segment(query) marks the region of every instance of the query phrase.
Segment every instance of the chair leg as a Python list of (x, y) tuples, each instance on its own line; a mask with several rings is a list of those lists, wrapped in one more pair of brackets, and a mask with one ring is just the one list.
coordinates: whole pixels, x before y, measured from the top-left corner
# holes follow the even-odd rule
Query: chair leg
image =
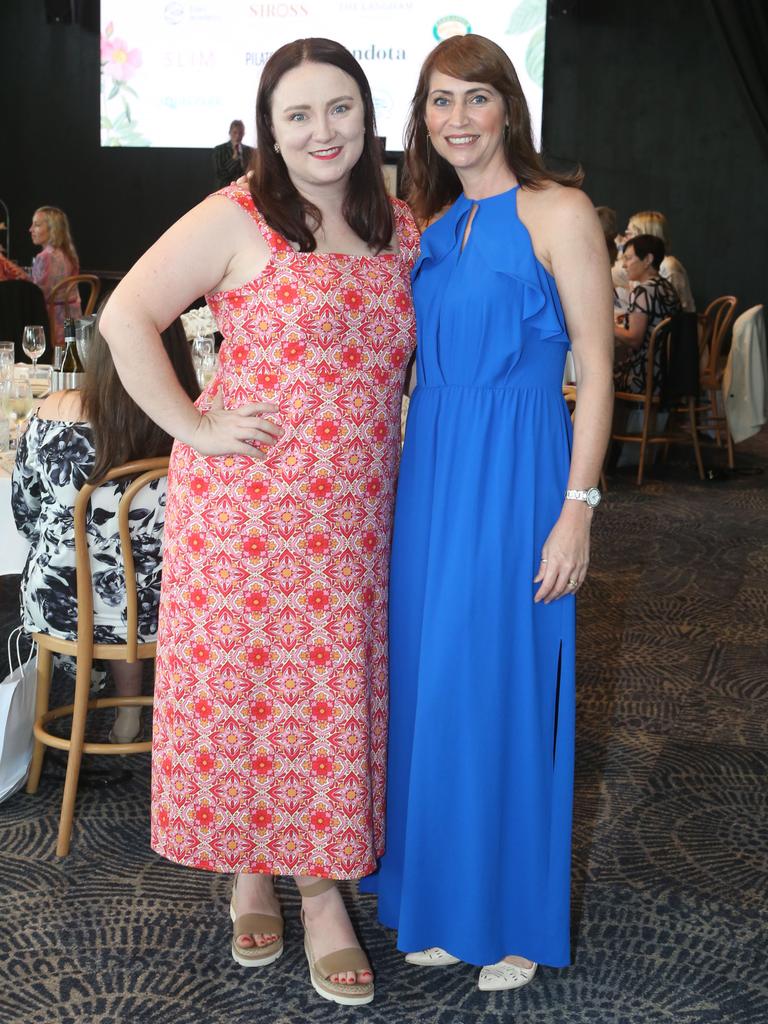
[(704, 471), (697, 428), (695, 398), (689, 397), (688, 404), (690, 428), (698, 472), (700, 480), (704, 480)]
[(729, 469), (734, 470), (734, 452), (733, 441), (727, 416), (727, 412), (725, 408), (724, 395), (723, 396), (723, 423), (726, 442), (728, 463)]
[[(51, 682), (52, 660), (52, 651), (38, 644), (35, 716), (35, 722), (39, 721), (41, 717), (48, 709)], [(46, 746), (35, 737), (31, 764), (26, 787), (27, 794), (35, 794), (38, 788), (41, 775)]]
[(73, 702), (74, 706), (70, 736), (70, 740), (60, 822), (56, 852), (57, 856), (64, 857), (69, 853), (74, 810), (85, 735), (85, 729), (91, 680), (92, 659), (80, 656), (77, 661), (75, 690)]
[(709, 393), (710, 411), (710, 415), (715, 434), (716, 443), (718, 447), (722, 446), (720, 427), (720, 413), (716, 391), (710, 390)]
[(650, 418), (652, 410), (648, 408), (648, 402), (646, 402), (644, 408), (644, 412), (642, 432), (640, 444), (640, 450), (638, 468), (637, 485), (642, 487), (645, 465), (645, 456), (647, 448), (647, 440), (650, 427)]

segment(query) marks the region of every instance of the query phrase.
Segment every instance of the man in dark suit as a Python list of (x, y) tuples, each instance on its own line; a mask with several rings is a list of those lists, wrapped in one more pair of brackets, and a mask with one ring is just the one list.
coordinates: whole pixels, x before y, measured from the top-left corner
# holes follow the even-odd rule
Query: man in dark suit
[(241, 176), (247, 170), (253, 152), (252, 148), (242, 143), (245, 130), (242, 120), (232, 120), (229, 131), (229, 141), (214, 148), (213, 152), (216, 184), (216, 188), (224, 187)]

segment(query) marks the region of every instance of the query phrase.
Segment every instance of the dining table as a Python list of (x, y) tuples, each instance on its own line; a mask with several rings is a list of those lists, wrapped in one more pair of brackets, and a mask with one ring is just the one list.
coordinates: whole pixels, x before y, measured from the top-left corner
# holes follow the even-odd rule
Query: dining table
[[(12, 476), (16, 453), (13, 449), (9, 451), (0, 451), (0, 575), (21, 573), (24, 567), (30, 546), (24, 537), (17, 532), (11, 506)], [(14, 369), (14, 380), (24, 379), (30, 382), (36, 408), (50, 391), (52, 378), (50, 368), (38, 365), (37, 374), (33, 375), (31, 367), (25, 364), (17, 364)], [(18, 428), (14, 428), (13, 433), (15, 437)]]

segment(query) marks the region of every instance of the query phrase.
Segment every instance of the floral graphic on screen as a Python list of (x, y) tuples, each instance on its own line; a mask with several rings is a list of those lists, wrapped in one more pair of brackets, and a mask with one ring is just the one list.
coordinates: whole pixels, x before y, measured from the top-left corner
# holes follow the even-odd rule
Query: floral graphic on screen
[(110, 21), (100, 39), (102, 108), (101, 106), (101, 141), (103, 146), (145, 146), (150, 143), (141, 135), (131, 114), (130, 97), (138, 98), (135, 89), (128, 83), (142, 65), (142, 55), (139, 49), (129, 47), (124, 40), (114, 35), (114, 25)]
[(511, 14), (507, 32), (514, 35), (532, 32), (529, 40), (525, 58), (526, 70), (532, 82), (541, 87), (543, 83), (545, 47), (545, 28), (546, 4), (539, 0), (522, 0)]

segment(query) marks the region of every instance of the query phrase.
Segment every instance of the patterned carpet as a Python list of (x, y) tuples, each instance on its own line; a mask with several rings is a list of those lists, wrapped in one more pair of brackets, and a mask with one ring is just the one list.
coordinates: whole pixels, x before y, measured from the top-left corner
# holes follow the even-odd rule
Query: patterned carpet
[[(228, 884), (223, 878), (172, 866), (151, 853), (148, 844), (148, 759), (130, 759), (131, 778), (105, 788), (93, 777), (80, 792), (71, 857), (58, 861), (53, 854), (63, 769), (49, 756), (38, 796), (19, 794), (0, 806), (0, 1023), (5, 1024), (279, 1024), (354, 1020), (382, 1024), (684, 1024), (764, 1024), (768, 1017), (766, 958), (768, 867), (767, 767), (768, 669), (768, 473), (768, 436), (739, 447), (737, 471), (700, 484), (685, 462), (670, 463), (639, 491), (624, 472), (611, 480), (607, 501), (596, 517), (592, 576), (580, 600), (578, 737), (574, 848), (574, 965), (566, 970), (542, 970), (529, 987), (512, 994), (482, 994), (474, 986), (475, 970), (464, 965), (433, 971), (405, 966), (389, 932), (376, 925), (372, 898), (348, 893), (354, 917), (378, 975), (374, 1004), (354, 1011), (322, 1002), (310, 988), (300, 939), (297, 900), (289, 886), (281, 888), (288, 921), (286, 955), (274, 967), (247, 972), (229, 958)], [(13, 616), (12, 582), (6, 578), (0, 628)]]

